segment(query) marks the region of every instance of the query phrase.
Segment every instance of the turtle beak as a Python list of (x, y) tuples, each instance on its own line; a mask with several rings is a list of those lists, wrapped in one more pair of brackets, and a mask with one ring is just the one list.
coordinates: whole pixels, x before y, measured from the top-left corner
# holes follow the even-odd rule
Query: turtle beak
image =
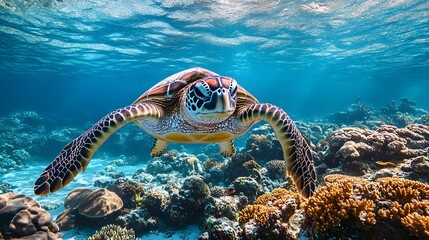
[(214, 111), (217, 112), (227, 112), (231, 111), (230, 97), (228, 93), (224, 93), (224, 92), (219, 93), (215, 92), (213, 98), (216, 98), (216, 106)]
[(223, 90), (213, 92), (210, 101), (205, 103), (201, 112), (201, 116), (205, 118), (214, 118), (214, 117), (218, 118), (227, 117), (231, 115), (235, 110), (235, 103), (234, 105), (232, 100), (231, 102), (231, 97), (227, 89), (221, 89)]

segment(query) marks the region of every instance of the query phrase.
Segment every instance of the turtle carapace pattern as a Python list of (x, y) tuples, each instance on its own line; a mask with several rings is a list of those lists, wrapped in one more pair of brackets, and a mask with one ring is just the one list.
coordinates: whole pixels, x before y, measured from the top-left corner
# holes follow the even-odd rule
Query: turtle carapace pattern
[(309, 146), (299, 130), (285, 111), (278, 107), (269, 103), (261, 103), (253, 96), (238, 84), (234, 78), (219, 75), (211, 71), (197, 67), (176, 73), (160, 82), (141, 95), (135, 102), (128, 106), (115, 110), (104, 117), (88, 130), (65, 146), (59, 154), (35, 182), (34, 191), (36, 195), (46, 195), (62, 188), (75, 178), (80, 171), (84, 172), (94, 153), (108, 138), (114, 132), (129, 122), (133, 122), (156, 139), (150, 153), (153, 157), (162, 155), (167, 149), (169, 142), (188, 143), (218, 143), (222, 156), (227, 157), (235, 154), (233, 139), (240, 137), (245, 133), (256, 123), (262, 120), (270, 124), (275, 132), (282, 147), (284, 158), (286, 162), (286, 173), (292, 177), (300, 194), (304, 197), (310, 197), (316, 189), (316, 175)]

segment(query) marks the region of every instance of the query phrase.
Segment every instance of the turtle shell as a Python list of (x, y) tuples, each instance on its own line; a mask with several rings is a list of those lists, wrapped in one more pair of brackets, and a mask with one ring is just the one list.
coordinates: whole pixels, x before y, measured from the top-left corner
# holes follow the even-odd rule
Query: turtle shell
[(144, 93), (138, 98), (137, 98), (134, 103), (143, 101), (147, 99), (158, 98), (164, 99), (173, 97), (176, 93), (182, 89), (187, 85), (200, 79), (210, 76), (219, 76), (219, 75), (211, 71), (198, 67), (188, 69), (175, 74), (166, 78), (155, 85)]

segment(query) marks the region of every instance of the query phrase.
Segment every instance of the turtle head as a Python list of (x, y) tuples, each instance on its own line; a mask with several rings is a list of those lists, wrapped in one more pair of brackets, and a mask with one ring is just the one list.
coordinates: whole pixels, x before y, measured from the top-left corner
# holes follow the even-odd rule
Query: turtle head
[(233, 78), (227, 77), (217, 76), (215, 77), (209, 77), (203, 78), (193, 83), (187, 90), (185, 104), (186, 111), (194, 120), (199, 121), (221, 122), (231, 116), (234, 111), (235, 111), (237, 98), (237, 83)]

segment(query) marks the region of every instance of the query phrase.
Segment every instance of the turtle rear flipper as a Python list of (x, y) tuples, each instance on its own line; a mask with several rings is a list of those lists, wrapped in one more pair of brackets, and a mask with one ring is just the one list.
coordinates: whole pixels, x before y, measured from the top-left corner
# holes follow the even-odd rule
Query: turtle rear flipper
[(115, 131), (129, 122), (143, 118), (160, 118), (161, 114), (161, 110), (156, 106), (149, 103), (138, 103), (127, 107), (118, 109), (112, 112), (97, 122), (94, 126), (65, 146), (58, 156), (53, 161), (43, 172), (35, 182), (34, 191), (36, 195), (42, 196), (56, 191), (62, 188), (75, 178), (80, 171), (84, 172), (93, 155), (96, 151)]
[(271, 104), (252, 104), (240, 114), (240, 121), (244, 123), (254, 121), (263, 120), (270, 124), (273, 129), (274, 130), (283, 150), (283, 154), (286, 161), (286, 174), (292, 177), (298, 190), (302, 196), (307, 198), (311, 196), (315, 190), (316, 186), (316, 173), (314, 167), (310, 148), (302, 135), (296, 126), (286, 112), (280, 108)]

